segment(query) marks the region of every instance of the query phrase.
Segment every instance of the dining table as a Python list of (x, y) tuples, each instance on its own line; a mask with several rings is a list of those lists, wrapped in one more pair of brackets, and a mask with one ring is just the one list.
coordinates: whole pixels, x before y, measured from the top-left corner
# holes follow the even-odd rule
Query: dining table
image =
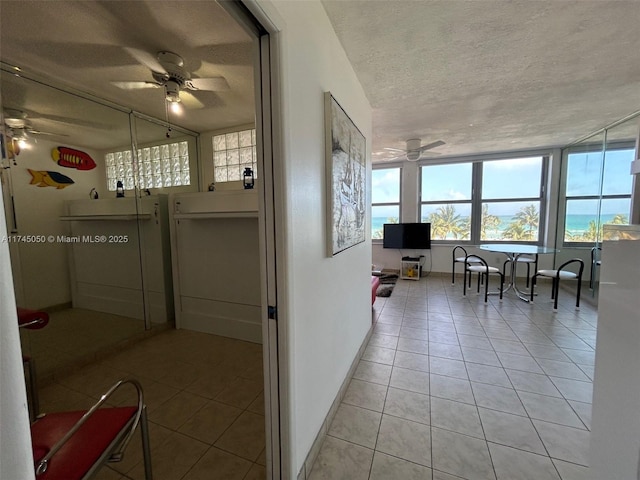
[(527, 244), (505, 243), (496, 243), (494, 244), (481, 244), (478, 248), (485, 251), (502, 253), (506, 255), (511, 265), (507, 285), (503, 290), (503, 294), (511, 290), (522, 300), (529, 302), (530, 294), (519, 289), (516, 282), (516, 271), (518, 258), (523, 255), (532, 255), (553, 254), (559, 250), (553, 248), (544, 246)]

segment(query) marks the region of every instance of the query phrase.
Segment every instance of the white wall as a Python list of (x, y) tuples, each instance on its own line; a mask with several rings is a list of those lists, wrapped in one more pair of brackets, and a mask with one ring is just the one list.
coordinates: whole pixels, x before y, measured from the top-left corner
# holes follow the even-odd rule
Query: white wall
[[(367, 139), (367, 151), (369, 156), (372, 135), (371, 108), (319, 1), (299, 2), (259, 2), (279, 29), (280, 76), (282, 80), (283, 158), (275, 161), (284, 170), (287, 282), (286, 290), (290, 349), (290, 390), (291, 402), (290, 433), (292, 449), (292, 465), (282, 465), (289, 476), (295, 478), (371, 325), (370, 280), (371, 248), (369, 240), (330, 258), (326, 257), (326, 212), (324, 122), (324, 91), (330, 91)], [(368, 162), (368, 185), (370, 181), (370, 166)]]
[[(84, 148), (77, 149), (88, 153), (98, 165), (92, 170), (83, 171), (59, 166), (52, 160), (51, 150), (61, 144), (42, 139), (28, 149), (23, 149), (17, 158), (16, 165), (10, 168), (19, 235), (55, 236), (68, 234), (67, 225), (58, 218), (64, 214), (64, 201), (71, 199), (88, 199), (90, 190), (95, 187), (103, 199), (107, 193), (103, 157), (94, 151)], [(71, 298), (66, 244), (48, 241), (44, 243), (30, 243), (20, 242), (18, 246), (24, 294), (24, 307), (37, 309), (70, 302)], [(39, 171), (55, 171), (72, 179), (75, 183), (62, 189), (51, 187), (41, 187), (30, 184), (32, 177), (28, 169)], [(65, 144), (66, 147), (75, 148)]]

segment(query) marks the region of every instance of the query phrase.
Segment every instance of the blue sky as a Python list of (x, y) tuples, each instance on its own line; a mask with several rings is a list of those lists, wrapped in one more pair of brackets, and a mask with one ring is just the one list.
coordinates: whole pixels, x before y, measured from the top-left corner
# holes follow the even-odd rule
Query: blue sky
[[(527, 198), (539, 197), (542, 157), (530, 157), (513, 160), (500, 160), (483, 162), (482, 197), (488, 199)], [(453, 164), (435, 165), (422, 169), (423, 175), (421, 192), (423, 201), (471, 200), (472, 167), (470, 163)], [(572, 153), (569, 160), (567, 190), (567, 195), (598, 195), (598, 191), (602, 153)], [(632, 182), (629, 166), (634, 154), (634, 149), (608, 151), (605, 160), (603, 194), (630, 194)], [(373, 170), (372, 183), (372, 199), (373, 203), (398, 202), (399, 192), (398, 170)], [(605, 200), (602, 207), (602, 214), (628, 213), (629, 200)], [(596, 201), (570, 201), (567, 214), (580, 214), (595, 213)], [(522, 206), (532, 202), (506, 204), (490, 203), (490, 213), (496, 215), (511, 215)], [(465, 204), (456, 209), (464, 216), (468, 208)], [(374, 211), (374, 216), (383, 216), (381, 207)], [(385, 208), (385, 212), (392, 212)]]

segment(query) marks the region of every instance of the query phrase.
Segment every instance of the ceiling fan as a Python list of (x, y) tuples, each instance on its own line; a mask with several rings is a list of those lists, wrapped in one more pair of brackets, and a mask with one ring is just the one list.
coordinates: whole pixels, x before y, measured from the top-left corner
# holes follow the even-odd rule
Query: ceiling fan
[[(426, 151), (445, 144), (445, 142), (441, 140), (436, 141), (425, 145), (421, 145), (421, 139), (408, 139), (406, 142), (406, 148), (405, 150), (387, 147), (383, 150), (400, 153), (401, 155), (391, 160), (401, 160), (416, 161), (420, 159)], [(436, 152), (428, 152), (431, 154), (439, 154)]]
[(11, 109), (6, 109), (3, 114), (5, 126), (9, 130), (11, 134), (10, 136), (17, 141), (26, 142), (31, 135), (64, 136), (69, 136), (65, 134), (43, 131), (35, 128), (28, 117), (27, 113), (23, 111)]
[(140, 63), (150, 69), (154, 81), (115, 81), (111, 83), (117, 87), (128, 90), (133, 89), (156, 88), (164, 87), (167, 101), (171, 103), (183, 102), (187, 106), (193, 108), (201, 108), (205, 105), (189, 92), (198, 90), (213, 91), (221, 91), (229, 89), (229, 85), (224, 77), (220, 76), (205, 78), (192, 78), (190, 73), (184, 67), (184, 59), (175, 53), (164, 51), (158, 52), (155, 56), (145, 51), (128, 47), (124, 49)]

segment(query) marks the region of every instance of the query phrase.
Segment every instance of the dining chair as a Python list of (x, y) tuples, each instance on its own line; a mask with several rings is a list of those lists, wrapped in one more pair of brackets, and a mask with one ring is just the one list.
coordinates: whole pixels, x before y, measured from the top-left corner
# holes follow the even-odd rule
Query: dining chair
[[(34, 358), (29, 355), (23, 354), (22, 358), (24, 367), (26, 367), (28, 375), (28, 387), (27, 392), (30, 406), (29, 409), (29, 417), (33, 422), (39, 414), (39, 394), (38, 390), (36, 368)], [(38, 311), (19, 307), (17, 308), (18, 324), (19, 328), (34, 330), (41, 329), (47, 326), (49, 322), (49, 314), (43, 311)]]
[[(584, 264), (583, 259), (575, 258), (563, 263), (558, 269), (540, 270), (532, 276), (531, 283), (531, 290), (530, 303), (533, 303), (534, 293), (536, 283), (538, 277), (552, 278), (552, 288), (551, 297), (554, 302), (553, 310), (557, 312), (559, 285), (561, 279), (566, 280), (577, 279), (576, 309), (579, 309), (580, 303), (581, 286)], [(572, 271), (567, 268), (570, 266), (578, 271)]]
[(601, 261), (600, 257), (602, 248), (597, 246), (591, 249), (591, 264), (590, 275), (589, 288), (593, 290), (595, 282), (596, 275), (596, 271), (597, 267), (601, 266)]
[(488, 265), (485, 259), (476, 255), (467, 255), (463, 263), (466, 265), (463, 281), (463, 295), (466, 296), (467, 282), (467, 271), (469, 274), (469, 281), (470, 283), (472, 273), (478, 273), (478, 282), (477, 291), (479, 294), (481, 279), (484, 278), (485, 293), (484, 294), (484, 302), (487, 303), (489, 291), (489, 274), (497, 274), (500, 278), (499, 297), (502, 301), (503, 295), (504, 280), (505, 276), (499, 268)]
[[(526, 280), (526, 288), (529, 288), (530, 284), (530, 280), (531, 274), (530, 272), (532, 263), (534, 266), (534, 272), (537, 272), (538, 266), (538, 254), (521, 254), (516, 259), (516, 263), (514, 267), (514, 277), (517, 272), (517, 265), (521, 263), (525, 264), (527, 269)], [(513, 261), (510, 257), (503, 263), (503, 274), (506, 278), (506, 269), (507, 265)]]
[[(31, 425), (32, 448), (36, 480), (89, 480), (106, 462), (120, 462), (124, 456), (124, 451), (138, 426), (141, 433), (145, 480), (152, 480), (151, 462), (149, 436), (146, 408), (140, 383), (133, 379), (124, 379), (117, 382), (87, 411), (58, 412), (41, 415)], [(136, 404), (129, 406), (113, 406), (101, 408), (122, 385), (130, 384), (135, 387), (137, 394)]]
[[(455, 245), (452, 251), (452, 285), (456, 284), (455, 283), (455, 269), (456, 263), (466, 264), (468, 258), (470, 263), (479, 263), (473, 256), (469, 256), (468, 252), (464, 247), (460, 245)], [(469, 278), (469, 288), (471, 285), (471, 278)], [(455, 252), (459, 251), (459, 253)]]

